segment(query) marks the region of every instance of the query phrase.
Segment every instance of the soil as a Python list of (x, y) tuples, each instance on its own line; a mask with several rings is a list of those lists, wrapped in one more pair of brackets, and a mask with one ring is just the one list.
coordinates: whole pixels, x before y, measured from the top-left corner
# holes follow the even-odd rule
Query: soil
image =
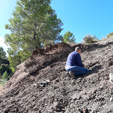
[[(113, 85), (109, 81), (109, 73), (112, 72), (113, 74), (113, 38), (109, 38), (92, 44), (70, 44), (61, 43), (50, 46), (43, 50), (43, 54), (40, 54), (38, 50), (34, 51), (31, 57), (29, 57), (26, 61), (19, 65), (18, 65), (15, 73), (5, 85), (0, 92), (0, 113), (113, 113)], [(65, 70), (64, 66), (67, 58), (68, 54), (73, 51), (76, 46), (80, 46), (82, 49), (81, 55), (83, 62), (87, 68), (91, 70), (91, 72), (83, 76), (81, 76), (75, 79), (71, 78)]]

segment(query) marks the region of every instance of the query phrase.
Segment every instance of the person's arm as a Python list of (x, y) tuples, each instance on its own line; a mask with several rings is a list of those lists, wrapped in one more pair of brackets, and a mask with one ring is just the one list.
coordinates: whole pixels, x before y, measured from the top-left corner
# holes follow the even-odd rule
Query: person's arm
[(85, 67), (85, 66), (82, 62), (80, 54), (77, 54), (77, 62), (78, 66), (80, 66)]

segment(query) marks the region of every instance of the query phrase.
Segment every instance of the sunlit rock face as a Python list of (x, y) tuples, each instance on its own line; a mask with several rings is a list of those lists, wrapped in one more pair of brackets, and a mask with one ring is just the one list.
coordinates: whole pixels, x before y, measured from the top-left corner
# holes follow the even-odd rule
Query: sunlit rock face
[[(6, 84), (0, 92), (0, 113), (58, 113), (56, 112), (65, 113), (102, 113), (113, 112), (113, 85), (109, 81), (109, 73), (113, 73), (113, 38), (109, 38), (102, 41), (99, 41), (95, 43), (89, 44), (70, 44), (70, 45), (63, 43), (53, 45), (48, 47), (44, 49), (40, 53), (38, 50), (34, 51), (31, 57), (21, 64), (17, 66), (16, 71), (10, 80)], [(91, 72), (83, 76), (74, 79), (69, 76), (64, 67), (68, 54), (73, 51), (76, 46), (80, 46), (82, 49), (81, 57), (83, 62), (87, 68), (91, 70)]]

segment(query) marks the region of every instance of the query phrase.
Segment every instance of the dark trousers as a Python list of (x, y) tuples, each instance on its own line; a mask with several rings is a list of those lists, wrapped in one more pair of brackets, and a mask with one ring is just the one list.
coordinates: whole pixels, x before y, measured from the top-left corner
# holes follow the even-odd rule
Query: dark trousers
[(65, 70), (69, 71), (67, 72), (72, 71), (76, 74), (74, 75), (80, 76), (78, 75), (83, 75), (89, 72), (89, 70), (83, 67), (79, 66), (68, 66), (70, 67)]

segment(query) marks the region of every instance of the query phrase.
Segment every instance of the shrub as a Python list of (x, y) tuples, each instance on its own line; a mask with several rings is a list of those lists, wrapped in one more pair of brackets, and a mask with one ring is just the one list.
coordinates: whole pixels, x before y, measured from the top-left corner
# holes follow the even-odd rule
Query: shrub
[(99, 40), (95, 37), (95, 34), (94, 36), (88, 35), (83, 38), (83, 39), (85, 43), (93, 43)]
[(7, 71), (5, 71), (2, 76), (3, 79), (7, 79), (8, 78), (8, 74)]
[(113, 31), (111, 34), (110, 32), (107, 36), (107, 38), (109, 38), (113, 37)]
[(52, 40), (48, 40), (43, 43), (44, 47), (48, 47), (46, 46), (51, 45), (54, 43)]

